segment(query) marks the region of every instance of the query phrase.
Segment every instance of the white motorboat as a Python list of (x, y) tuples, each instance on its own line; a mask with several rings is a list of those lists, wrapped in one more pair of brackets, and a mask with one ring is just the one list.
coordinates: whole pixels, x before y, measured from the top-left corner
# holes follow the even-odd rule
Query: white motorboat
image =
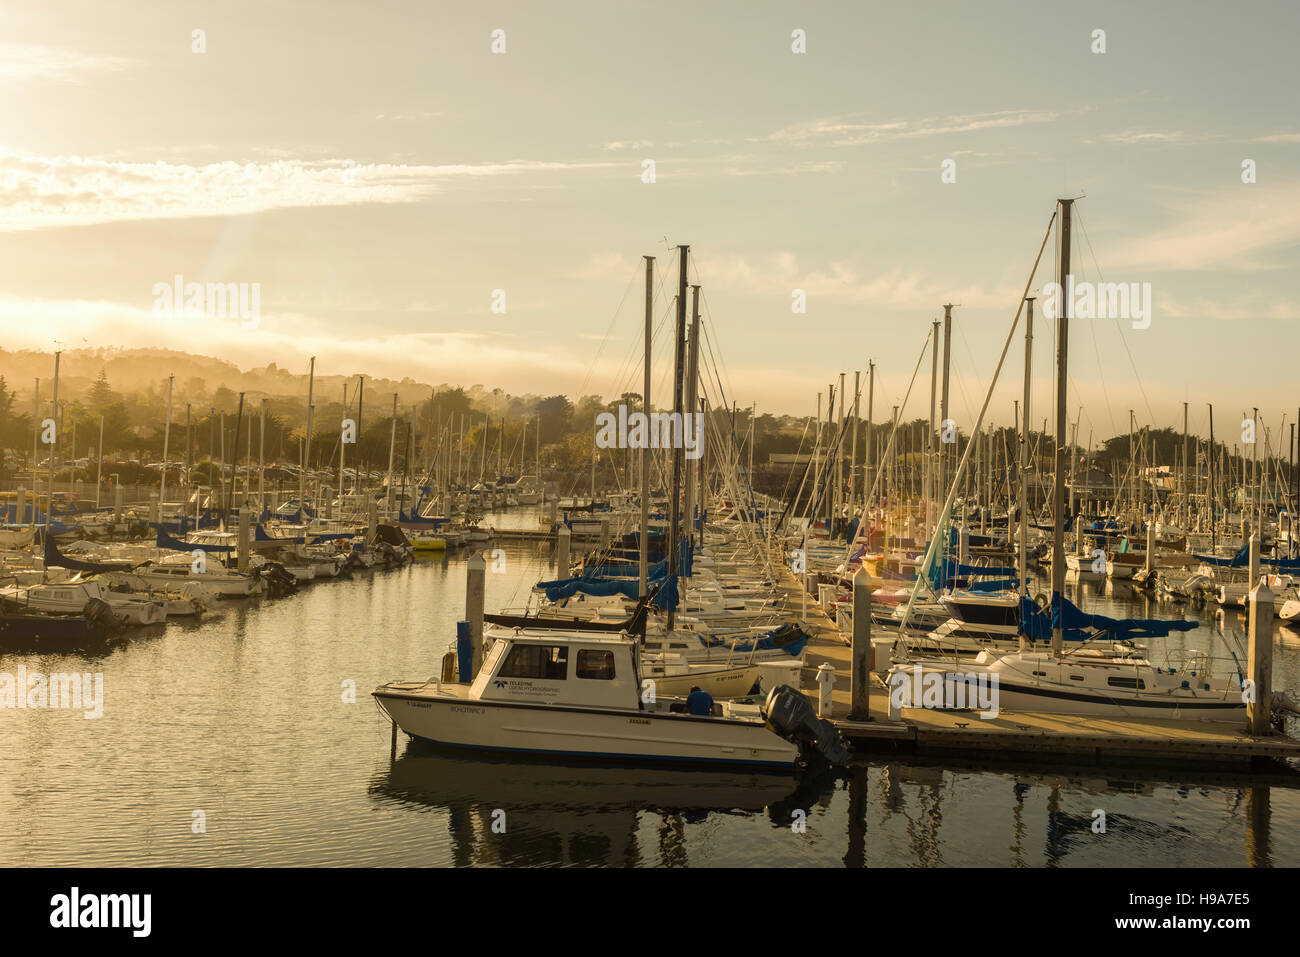
[(768, 729), (763, 708), (757, 703), (717, 701), (712, 715), (687, 714), (681, 701), (662, 694), (643, 695), (637, 639), (618, 633), (572, 632), (550, 629), (515, 629), (496, 637), (472, 685), (436, 681), (394, 682), (378, 687), (372, 694), (400, 728), (412, 737), (453, 747), (646, 761), (673, 761), (788, 767), (798, 758), (798, 748)]
[(145, 563), (135, 568), (135, 574), (151, 586), (181, 591), (180, 586), (188, 582), (197, 582), (209, 588), (222, 597), (248, 597), (265, 591), (265, 583), (246, 574), (224, 568), (215, 561), (209, 563), (203, 571), (197, 570), (189, 556)]
[(166, 601), (125, 593), (117, 593), (103, 589), (98, 581), (73, 579), (65, 582), (36, 584), (25, 587), (15, 585), (0, 588), (0, 596), (31, 610), (54, 615), (82, 615), (90, 600), (100, 600), (109, 604), (115, 615), (126, 625), (143, 625), (163, 623), (168, 615)]

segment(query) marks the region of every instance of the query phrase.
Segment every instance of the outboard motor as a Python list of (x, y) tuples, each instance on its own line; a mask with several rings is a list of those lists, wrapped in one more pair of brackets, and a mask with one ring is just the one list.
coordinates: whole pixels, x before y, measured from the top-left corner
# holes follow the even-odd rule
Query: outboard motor
[(123, 623), (116, 614), (108, 603), (98, 598), (91, 598), (85, 604), (82, 611), (83, 617), (93, 626), (103, 634), (115, 634), (123, 629)]
[(807, 698), (797, 690), (787, 685), (774, 687), (767, 697), (764, 709), (766, 720), (777, 734), (803, 749), (814, 749), (833, 764), (841, 766), (848, 763), (851, 755), (832, 723), (819, 718)]

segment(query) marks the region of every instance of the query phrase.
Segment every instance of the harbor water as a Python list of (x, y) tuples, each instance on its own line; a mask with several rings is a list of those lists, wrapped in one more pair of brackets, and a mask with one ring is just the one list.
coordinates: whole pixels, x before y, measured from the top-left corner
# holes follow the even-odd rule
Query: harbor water
[[(199, 622), (136, 630), (126, 642), (101, 656), (0, 653), (0, 671), (103, 673), (103, 715), (90, 721), (77, 711), (6, 710), (0, 714), (0, 865), (195, 866), (285, 865), (886, 866), (1300, 866), (1300, 783), (1277, 771), (1257, 777), (1150, 768), (1006, 766), (870, 759), (844, 774), (738, 772), (611, 767), (451, 754), (401, 737), (391, 752), (391, 727), (368, 693), (384, 681), (435, 676), (463, 615), (466, 567), (463, 553), (394, 570), (358, 573), (352, 581), (313, 584), (288, 598), (235, 603)], [(549, 544), (503, 544), (503, 563), (488, 562), (487, 609), (522, 607), (533, 583), (555, 572)], [(1178, 615), (1174, 607), (1152, 607), (1128, 590), (1096, 594), (1085, 585), (1085, 608), (1113, 616)], [(1295, 694), (1300, 685), (1300, 636), (1280, 626), (1275, 684)], [(1208, 625), (1169, 641), (1226, 655), (1214, 626), (1214, 608), (1187, 607)], [(1229, 614), (1226, 624), (1244, 633), (1244, 620)]]

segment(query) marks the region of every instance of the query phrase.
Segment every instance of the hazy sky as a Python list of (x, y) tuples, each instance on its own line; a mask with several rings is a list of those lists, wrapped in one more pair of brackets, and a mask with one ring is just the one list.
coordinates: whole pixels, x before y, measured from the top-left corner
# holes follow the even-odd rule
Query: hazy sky
[[(835, 375), (878, 363), (877, 420), (902, 396), (931, 320), (955, 302), (953, 414), (964, 425), (973, 418), (1057, 196), (1078, 196), (1073, 272), (1082, 279), (1151, 283), (1155, 302), (1150, 329), (1110, 320), (1074, 322), (1071, 405), (1087, 404), (1079, 441), (1125, 430), (1130, 407), (1142, 422), (1176, 425), (1185, 400), (1202, 429), (1208, 400), (1225, 419), (1258, 405), (1272, 428), (1300, 402), (1295, 372), (1300, 353), (1300, 130), (1294, 50), (1300, 19), (1295, 3), (592, 3), (66, 2), (0, 3), (0, 348), (166, 345), (256, 365), (366, 373), (548, 393), (639, 391), (642, 254), (659, 256), (663, 317), (676, 283), (672, 245), (690, 242), (729, 398), (765, 411), (807, 413)], [(259, 283), (261, 323), (154, 315), (155, 283), (185, 281)], [(1038, 323), (1034, 419), (1045, 416), (1051, 385), (1051, 329)], [(1022, 345), (1015, 343), (995, 399), (994, 418), (1006, 422), (1021, 385)], [(928, 412), (928, 355), (908, 412)], [(654, 385), (664, 397), (667, 354), (662, 333)], [(807, 314), (792, 314), (792, 290), (807, 292)], [(806, 53), (792, 52), (792, 30), (806, 31)], [(1255, 161), (1257, 183), (1241, 182), (1245, 159)], [(1036, 286), (1053, 278), (1050, 245)], [(505, 315), (490, 310), (496, 289), (505, 290)], [(955, 161), (956, 182), (941, 181), (943, 161)], [(493, 30), (504, 30), (505, 53), (493, 54)], [(643, 183), (643, 160), (655, 161), (655, 183)], [(1107, 52), (1091, 52), (1101, 28)]]

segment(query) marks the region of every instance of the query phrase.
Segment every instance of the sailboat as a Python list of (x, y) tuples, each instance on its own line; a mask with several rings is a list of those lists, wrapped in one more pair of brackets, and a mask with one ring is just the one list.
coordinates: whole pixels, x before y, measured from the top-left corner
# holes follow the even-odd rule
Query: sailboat
[[(1119, 716), (1135, 715), (1223, 719), (1246, 718), (1241, 672), (1222, 679), (1209, 676), (1209, 655), (1194, 653), (1181, 667), (1159, 668), (1138, 651), (1110, 650), (1088, 643), (1066, 652), (1066, 638), (1153, 636), (1196, 627), (1194, 622), (1146, 620), (1121, 621), (1085, 614), (1064, 599), (1065, 561), (1052, 562), (1051, 649), (1005, 652), (986, 650), (960, 666), (965, 674), (998, 689), (999, 710)], [(1065, 482), (1066, 432), (1065, 395), (1067, 372), (1069, 306), (1066, 302), (1057, 315), (1056, 459), (1053, 498), (1053, 555), (1065, 557)], [(1059, 215), (1058, 283), (1065, 289), (1070, 271), (1070, 226), (1073, 200), (1061, 199), (1053, 215), (1016, 314), (1017, 324), (1042, 253)], [(937, 673), (946, 679), (951, 673), (951, 662), (940, 659), (920, 659), (895, 665), (888, 679), (905, 688), (905, 674)], [(926, 566), (933, 562), (940, 537), (946, 540), (942, 518), (927, 552)], [(1035, 622), (1021, 617), (1021, 635), (1046, 638), (1045, 628), (1035, 634)], [(940, 516), (949, 514), (958, 483), (956, 478)], [(996, 373), (975, 427), (978, 432), (996, 381)], [(958, 470), (959, 477), (970, 456), (969, 447)], [(1015, 329), (1014, 323), (1002, 353), (1003, 360)]]

